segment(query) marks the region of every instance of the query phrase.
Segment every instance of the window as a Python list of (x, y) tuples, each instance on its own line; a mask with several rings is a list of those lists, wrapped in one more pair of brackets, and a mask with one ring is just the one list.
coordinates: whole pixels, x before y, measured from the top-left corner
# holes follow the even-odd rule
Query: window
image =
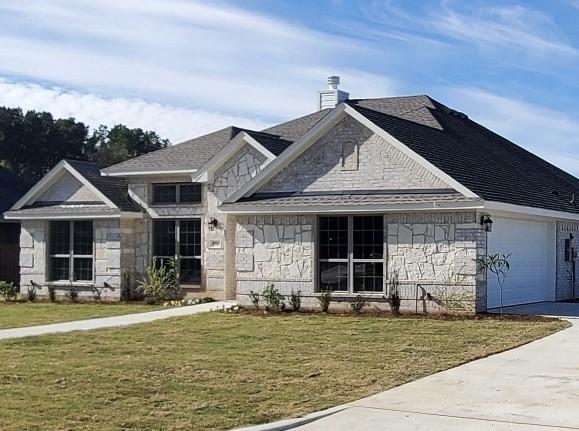
[(193, 219), (191, 220), (155, 220), (153, 230), (153, 243), (154, 261), (158, 264), (162, 264), (170, 259), (175, 259), (177, 263), (177, 269), (181, 283), (187, 283), (198, 282), (201, 277), (201, 223), (200, 219)]
[(197, 183), (179, 183), (177, 184), (153, 184), (152, 188), (153, 194), (152, 199), (152, 203), (156, 204), (201, 203), (201, 184)]
[(382, 216), (332, 216), (319, 218), (318, 254), (319, 258), (319, 289), (337, 292), (364, 293), (380, 293), (384, 291), (383, 270), (384, 229)]
[(93, 254), (93, 225), (92, 221), (50, 221), (49, 246), (49, 277), (51, 281), (93, 281), (93, 267), (94, 263)]

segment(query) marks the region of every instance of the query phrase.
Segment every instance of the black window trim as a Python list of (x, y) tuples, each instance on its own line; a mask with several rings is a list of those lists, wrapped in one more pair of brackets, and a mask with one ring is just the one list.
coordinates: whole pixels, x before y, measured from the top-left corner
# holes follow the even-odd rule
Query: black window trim
[[(181, 205), (185, 206), (190, 205), (196, 206), (202, 204), (203, 200), (203, 188), (202, 183), (190, 182), (169, 182), (165, 183), (151, 183), (150, 192), (150, 197), (149, 201), (152, 206), (172, 206)], [(155, 201), (155, 186), (176, 186), (175, 198), (175, 202), (159, 202)], [(199, 201), (187, 202), (180, 202), (180, 190), (182, 185), (191, 185), (199, 187)]]
[[(316, 294), (322, 293), (320, 282), (320, 263), (326, 262), (347, 263), (347, 290), (340, 290), (332, 291), (332, 295), (341, 296), (355, 296), (360, 295), (374, 297), (378, 296), (382, 297), (387, 293), (386, 272), (386, 266), (387, 262), (386, 255), (386, 225), (383, 221), (384, 238), (383, 243), (383, 251), (381, 259), (355, 259), (353, 256), (353, 221), (354, 217), (362, 217), (366, 216), (383, 217), (381, 214), (319, 214), (316, 219), (315, 252), (315, 290)], [(336, 258), (320, 259), (320, 217), (347, 217), (348, 221), (348, 258)], [(356, 292), (354, 289), (354, 264), (357, 263), (383, 263), (383, 282), (382, 291), (377, 292), (365, 291)]]
[[(151, 256), (150, 263), (153, 264), (158, 259), (175, 259), (178, 273), (180, 272), (180, 263), (181, 259), (192, 260), (199, 260), (199, 278), (191, 281), (184, 282), (180, 282), (180, 286), (194, 286), (196, 287), (201, 285), (202, 274), (203, 270), (203, 221), (202, 217), (188, 217), (184, 218), (157, 218), (153, 219), (153, 225), (151, 231)], [(160, 222), (162, 221), (175, 223), (175, 254), (172, 256), (159, 256), (155, 255), (154, 244), (154, 232), (155, 228), (154, 226), (155, 222)], [(181, 257), (180, 252), (180, 225), (182, 221), (199, 221), (200, 227), (200, 254), (197, 256), (189, 256)]]
[[(48, 257), (45, 273), (47, 282), (51, 284), (76, 284), (89, 285), (94, 284), (95, 280), (95, 228), (93, 220), (75, 219), (77, 220), (52, 220), (48, 221), (48, 232), (46, 244)], [(91, 222), (92, 228), (92, 254), (90, 255), (74, 254), (74, 226), (76, 222)], [(52, 233), (51, 224), (55, 222), (65, 222), (69, 224), (69, 253), (66, 254), (60, 253), (51, 254), (51, 249)], [(91, 280), (74, 280), (74, 258), (83, 259), (91, 259), (92, 265), (92, 276)], [(67, 258), (69, 261), (69, 279), (52, 279), (52, 258)]]

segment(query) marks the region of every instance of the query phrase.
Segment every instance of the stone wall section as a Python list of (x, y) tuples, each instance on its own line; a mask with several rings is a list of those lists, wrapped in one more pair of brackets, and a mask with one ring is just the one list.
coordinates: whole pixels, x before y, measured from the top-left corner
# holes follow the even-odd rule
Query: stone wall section
[(432, 189), (449, 188), (448, 185), (390, 144), (381, 137), (375, 134), (356, 120), (348, 116), (339, 122), (334, 128), (321, 138), (261, 188), (259, 192), (268, 192), (358, 190), (421, 189)]
[[(570, 238), (571, 234), (574, 238), (570, 242), (570, 246), (579, 251), (579, 223), (557, 221), (556, 242), (556, 301), (572, 299), (573, 295), (573, 261), (565, 261), (565, 240)], [(579, 275), (579, 264), (576, 263), (575, 288), (575, 296), (579, 296), (579, 283), (577, 279)]]

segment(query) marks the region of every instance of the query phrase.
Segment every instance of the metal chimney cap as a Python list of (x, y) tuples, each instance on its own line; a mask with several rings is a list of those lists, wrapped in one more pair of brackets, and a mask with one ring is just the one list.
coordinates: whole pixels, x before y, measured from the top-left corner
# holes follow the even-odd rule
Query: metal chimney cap
[(339, 84), (340, 84), (340, 77), (338, 76), (329, 76), (327, 79), (328, 84), (330, 89), (337, 89)]

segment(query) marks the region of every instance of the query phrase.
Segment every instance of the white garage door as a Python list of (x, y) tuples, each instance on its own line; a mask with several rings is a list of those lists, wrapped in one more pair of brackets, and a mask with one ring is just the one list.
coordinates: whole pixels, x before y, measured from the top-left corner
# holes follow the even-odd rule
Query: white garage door
[[(554, 223), (523, 221), (504, 218), (493, 217), (493, 230), (488, 236), (488, 254), (498, 253), (511, 254), (510, 261), (511, 266), (503, 285), (503, 305), (512, 305), (544, 301), (553, 301), (555, 294), (555, 227)], [(498, 284), (495, 276), (488, 272), (487, 308), (500, 307), (500, 301)]]

